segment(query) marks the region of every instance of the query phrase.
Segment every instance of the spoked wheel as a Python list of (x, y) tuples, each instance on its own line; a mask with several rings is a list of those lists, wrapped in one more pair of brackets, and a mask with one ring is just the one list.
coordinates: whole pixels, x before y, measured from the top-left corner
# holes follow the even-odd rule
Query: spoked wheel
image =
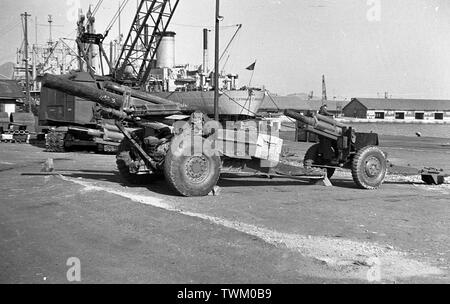
[(360, 150), (355, 156), (353, 160), (352, 167), (352, 174), (354, 182), (361, 188), (364, 189), (373, 190), (379, 188), (383, 184), (387, 171), (387, 163), (385, 155), (378, 147), (369, 146)]
[(120, 176), (128, 183), (134, 185), (142, 185), (149, 184), (157, 180), (159, 176), (156, 174), (142, 174), (132, 173), (135, 162), (140, 160), (140, 157), (137, 155), (132, 147), (132, 144), (125, 138), (118, 147), (118, 151), (116, 157), (116, 161), (117, 167), (119, 171)]
[[(198, 138), (192, 142), (202, 145), (202, 147), (193, 148), (191, 141), (187, 137), (174, 140), (165, 160), (165, 167), (164, 174), (169, 185), (179, 194), (186, 197), (205, 196), (209, 194), (217, 183), (220, 177), (221, 161), (219, 156), (214, 153), (211, 153), (209, 149), (204, 150), (205, 147), (212, 147), (207, 145), (208, 141), (202, 138)], [(194, 150), (200, 152), (193, 153)]]
[[(312, 146), (307, 150), (307, 151), (304, 158), (304, 165), (306, 166), (319, 165), (317, 166), (324, 165), (324, 164), (319, 154), (319, 150), (320, 144), (316, 144)], [(336, 169), (334, 168), (326, 168), (327, 170), (327, 176), (329, 180), (334, 174)]]

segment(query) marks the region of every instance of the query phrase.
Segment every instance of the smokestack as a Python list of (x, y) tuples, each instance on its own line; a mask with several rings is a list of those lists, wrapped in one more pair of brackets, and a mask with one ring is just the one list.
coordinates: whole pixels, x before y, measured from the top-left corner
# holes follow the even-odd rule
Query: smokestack
[(176, 32), (167, 32), (161, 37), (159, 37), (160, 41), (159, 47), (156, 52), (157, 60), (156, 67), (161, 68), (173, 68), (175, 65), (175, 40)]
[(209, 57), (208, 50), (208, 29), (204, 28), (206, 29), (203, 29), (203, 73), (206, 74), (209, 72), (208, 68), (209, 64), (209, 60), (208, 55)]

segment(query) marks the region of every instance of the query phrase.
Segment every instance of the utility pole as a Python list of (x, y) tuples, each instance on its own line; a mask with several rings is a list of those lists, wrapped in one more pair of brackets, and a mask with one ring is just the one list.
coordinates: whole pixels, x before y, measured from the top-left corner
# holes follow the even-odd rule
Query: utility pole
[(35, 42), (32, 49), (33, 67), (33, 76), (32, 74), (33, 80), (33, 89), (34, 91), (38, 91), (37, 78), (37, 62), (38, 42), (38, 19), (36, 15), (35, 20)]
[(37, 47), (38, 43), (38, 19), (39, 18), (35, 17), (35, 44)]
[(28, 17), (32, 16), (26, 13), (28, 12), (26, 12), (20, 16), (24, 18), (24, 38), (25, 58), (25, 74), (26, 98), (28, 106), (28, 112), (31, 113), (31, 101), (30, 94), (29, 77), (28, 56)]
[(214, 81), (215, 92), (214, 97), (214, 112), (215, 120), (219, 122), (219, 55), (220, 39), (219, 35), (220, 31), (220, 18), (221, 20), (220, 11), (220, 0), (216, 0), (216, 8), (215, 35), (215, 58)]

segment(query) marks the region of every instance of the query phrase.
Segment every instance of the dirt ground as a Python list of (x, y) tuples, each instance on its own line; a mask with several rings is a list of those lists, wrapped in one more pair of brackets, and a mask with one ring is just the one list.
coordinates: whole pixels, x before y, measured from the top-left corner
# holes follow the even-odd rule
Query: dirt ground
[[(311, 185), (306, 181), (287, 179), (268, 179), (251, 176), (223, 176), (219, 183), (221, 195), (198, 198), (182, 198), (167, 189), (164, 180), (145, 187), (131, 187), (123, 184), (115, 169), (115, 156), (86, 153), (51, 154), (31, 145), (0, 144), (0, 283), (67, 283), (67, 259), (75, 257), (80, 259), (82, 283), (380, 283), (450, 283), (450, 180), (440, 186), (425, 186), (417, 176), (409, 177), (390, 175), (380, 190), (366, 191), (355, 188), (349, 172), (338, 172), (332, 180), (333, 187)], [(450, 173), (450, 139), (391, 137), (382, 137), (382, 147), (395, 165), (416, 167), (430, 166), (442, 168)], [(38, 174), (47, 158), (53, 158), (57, 173), (47, 176)], [(287, 147), (291, 152), (302, 155), (309, 145), (288, 143)]]

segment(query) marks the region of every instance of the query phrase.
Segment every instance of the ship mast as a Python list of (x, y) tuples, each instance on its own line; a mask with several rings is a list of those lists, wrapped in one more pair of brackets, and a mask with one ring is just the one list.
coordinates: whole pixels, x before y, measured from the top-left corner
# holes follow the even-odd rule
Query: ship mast
[(322, 77), (322, 105), (324, 105), (328, 99), (327, 96), (327, 92), (325, 76), (324, 74)]
[(31, 98), (30, 93), (29, 78), (28, 49), (29, 48), (28, 41), (28, 17), (32, 17), (26, 11), (25, 13), (21, 15), (24, 20), (24, 40), (25, 60), (24, 58), (25, 64), (25, 79), (26, 99), (28, 107), (28, 112), (31, 113)]

